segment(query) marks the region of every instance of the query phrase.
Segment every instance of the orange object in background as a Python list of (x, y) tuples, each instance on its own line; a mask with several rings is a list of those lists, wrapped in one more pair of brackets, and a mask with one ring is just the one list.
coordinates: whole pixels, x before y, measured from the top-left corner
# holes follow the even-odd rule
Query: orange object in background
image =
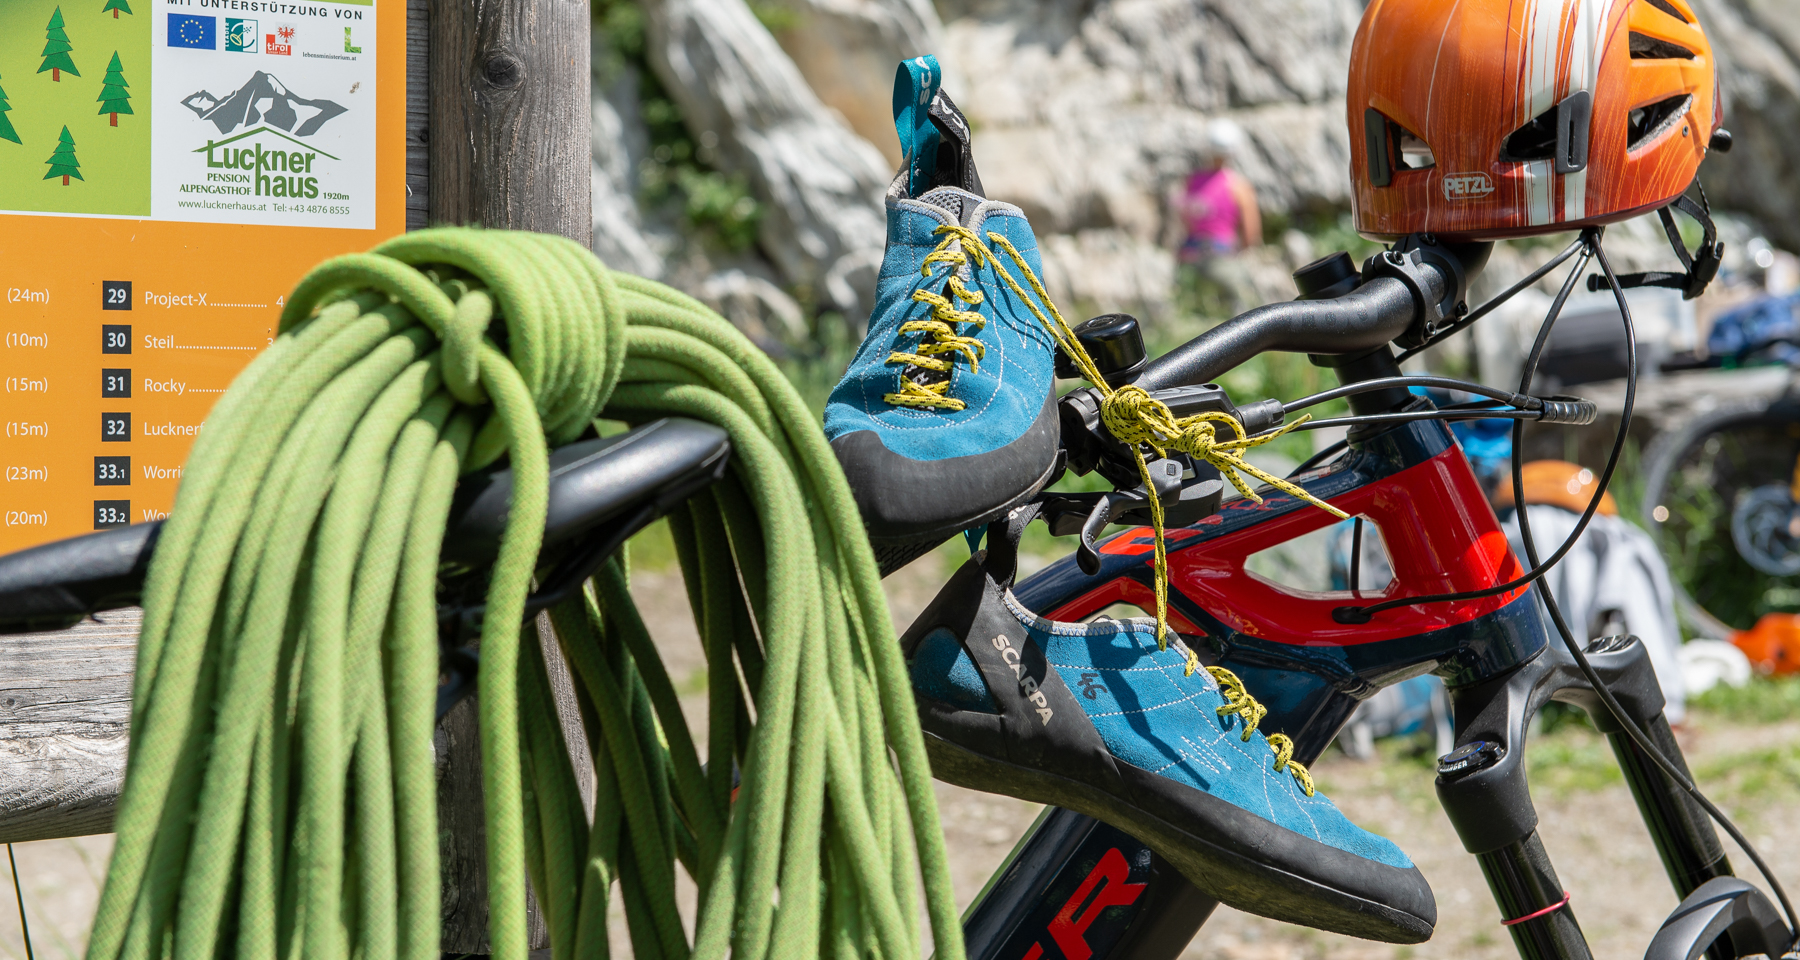
[(1769, 675), (1781, 675), (1800, 672), (1800, 614), (1782, 613), (1769, 613), (1760, 618), (1750, 630), (1738, 632), (1730, 639), (1762, 674)]
[(1375, 0), (1367, 7), (1354, 41), (1347, 92), (1356, 226), (1364, 235), (1389, 239), (1424, 231), (1455, 239), (1496, 239), (1569, 230), (1579, 225), (1611, 223), (1666, 205), (1688, 188), (1719, 124), (1712, 49), (1687, 0), (1639, 0), (1601, 4), (1569, 0), (1461, 0)]
[[(1522, 468), (1525, 503), (1529, 505), (1552, 505), (1577, 513), (1584, 512), (1591, 501), (1598, 481), (1593, 471), (1573, 463), (1555, 460), (1541, 460), (1525, 463)], [(1515, 500), (1511, 477), (1509, 472), (1490, 496), (1490, 501), (1496, 510), (1514, 508)], [(1618, 516), (1618, 507), (1609, 491), (1602, 497), (1596, 513), (1609, 516)]]

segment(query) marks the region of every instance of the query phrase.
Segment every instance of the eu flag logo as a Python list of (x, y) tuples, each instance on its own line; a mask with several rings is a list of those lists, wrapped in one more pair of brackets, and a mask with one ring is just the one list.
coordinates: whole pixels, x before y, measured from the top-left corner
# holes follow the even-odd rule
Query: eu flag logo
[(196, 16), (170, 13), (168, 23), (168, 45), (172, 47), (182, 47), (213, 50), (217, 48), (216, 38), (217, 18), (212, 16)]

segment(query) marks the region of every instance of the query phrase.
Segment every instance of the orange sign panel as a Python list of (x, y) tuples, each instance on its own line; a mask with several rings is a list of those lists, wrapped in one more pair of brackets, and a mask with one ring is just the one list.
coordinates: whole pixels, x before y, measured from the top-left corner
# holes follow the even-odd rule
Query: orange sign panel
[(405, 7), (403, 0), (7, 0), (0, 4), (0, 553), (89, 531), (165, 517), (173, 503), (187, 454), (214, 403), (242, 368), (273, 340), (285, 295), (309, 268), (330, 256), (366, 249), (404, 229)]

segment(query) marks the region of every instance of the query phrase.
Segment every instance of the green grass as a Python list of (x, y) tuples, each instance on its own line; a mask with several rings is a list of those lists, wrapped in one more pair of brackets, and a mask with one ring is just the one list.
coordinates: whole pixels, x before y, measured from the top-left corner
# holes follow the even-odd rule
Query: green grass
[(1755, 677), (1743, 687), (1734, 687), (1721, 683), (1702, 694), (1687, 700), (1690, 709), (1731, 722), (1758, 724), (1777, 722), (1800, 717), (1800, 675), (1776, 678)]
[(1540, 733), (1527, 745), (1526, 764), (1528, 779), (1535, 793), (1565, 797), (1575, 794), (1599, 791), (1624, 782), (1616, 759), (1606, 739), (1592, 729), (1566, 724), (1552, 733)]
[(1762, 799), (1776, 794), (1790, 799), (1800, 785), (1800, 744), (1781, 744), (1772, 747), (1723, 755), (1698, 762), (1692, 766), (1695, 779), (1716, 803), (1722, 800), (1735, 802)]

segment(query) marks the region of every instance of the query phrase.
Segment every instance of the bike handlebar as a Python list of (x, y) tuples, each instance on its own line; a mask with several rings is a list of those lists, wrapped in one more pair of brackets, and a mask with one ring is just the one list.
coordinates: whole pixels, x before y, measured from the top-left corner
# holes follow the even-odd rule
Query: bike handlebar
[(1149, 363), (1133, 382), (1148, 391), (1205, 383), (1266, 351), (1286, 351), (1319, 354), (1350, 354), (1374, 349), (1406, 335), (1417, 323), (1426, 328), (1445, 318), (1445, 308), (1455, 310), (1467, 288), (1467, 277), (1479, 269), (1486, 252), (1486, 246), (1468, 253), (1450, 248), (1433, 248), (1431, 256), (1382, 254), (1370, 261), (1376, 273), (1349, 292), (1331, 299), (1292, 300), (1256, 308), (1223, 323)]

